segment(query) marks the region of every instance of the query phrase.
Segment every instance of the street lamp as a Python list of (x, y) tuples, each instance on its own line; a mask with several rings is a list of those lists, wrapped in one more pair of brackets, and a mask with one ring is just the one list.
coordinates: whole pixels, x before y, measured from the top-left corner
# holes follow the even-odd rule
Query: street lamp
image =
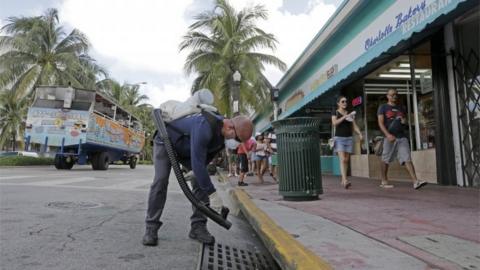
[(240, 87), (241, 75), (239, 71), (237, 70), (236, 70), (233, 75), (233, 96), (232, 94), (233, 100), (233, 113), (234, 115), (238, 113), (239, 111), (240, 91)]
[(272, 87), (271, 89), (270, 87), (271, 100), (274, 106), (274, 120), (275, 122), (278, 118), (278, 102), (277, 104), (279, 97), (279, 89), (274, 87)]

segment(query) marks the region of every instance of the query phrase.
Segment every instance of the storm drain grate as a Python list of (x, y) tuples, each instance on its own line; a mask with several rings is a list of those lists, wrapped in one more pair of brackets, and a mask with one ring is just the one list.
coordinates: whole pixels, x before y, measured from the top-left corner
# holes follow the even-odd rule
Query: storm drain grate
[(47, 203), (47, 207), (62, 209), (86, 209), (97, 208), (102, 206), (102, 204), (90, 202), (80, 202), (62, 201), (54, 201), (56, 202), (51, 202)]
[(202, 260), (199, 270), (275, 270), (279, 269), (277, 265), (269, 255), (242, 249), (222, 244), (216, 243), (213, 245), (203, 245), (202, 250)]

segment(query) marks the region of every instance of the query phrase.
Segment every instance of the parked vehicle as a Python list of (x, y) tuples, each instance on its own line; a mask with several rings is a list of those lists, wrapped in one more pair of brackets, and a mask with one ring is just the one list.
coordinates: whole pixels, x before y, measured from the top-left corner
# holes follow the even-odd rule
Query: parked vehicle
[(35, 157), (39, 157), (38, 153), (34, 152), (20, 151), (11, 151), (9, 152), (2, 152), (0, 153), (0, 157), (15, 156), (20, 156)]
[(83, 165), (90, 161), (93, 170), (107, 170), (109, 165), (116, 161), (122, 161), (133, 169), (137, 166), (138, 155), (145, 143), (145, 137), (140, 123), (136, 117), (105, 95), (97, 91), (56, 86), (40, 86), (35, 89), (35, 99), (28, 111), (25, 134), (27, 150), (31, 143), (41, 144), (43, 148), (54, 147), (58, 149), (55, 158), (55, 168), (60, 169), (71, 169), (75, 163)]

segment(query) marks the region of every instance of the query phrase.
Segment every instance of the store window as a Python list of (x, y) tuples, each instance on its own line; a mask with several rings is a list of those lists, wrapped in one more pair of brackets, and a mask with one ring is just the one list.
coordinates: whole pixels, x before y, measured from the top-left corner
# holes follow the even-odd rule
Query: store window
[(373, 154), (373, 147), (375, 139), (385, 136), (378, 127), (377, 113), (378, 107), (387, 102), (386, 95), (389, 89), (393, 89), (397, 90), (399, 96), (399, 100), (398, 104), (404, 108), (407, 114), (407, 124), (405, 128), (409, 138), (412, 150), (422, 150), (435, 148), (435, 119), (433, 101), (433, 93), (432, 72), (430, 48), (430, 42), (425, 42), (419, 46), (394, 59), (376, 70), (365, 77), (363, 85), (364, 91), (365, 107), (366, 139), (365, 146), (370, 154)]
[(432, 70), (430, 48), (430, 42), (426, 42), (413, 50), (413, 54), (411, 58), (411, 63), (414, 67), (414, 70), (416, 81), (414, 81), (420, 85), (416, 85), (416, 91), (414, 91), (413, 96), (414, 108), (416, 102), (417, 108), (413, 111), (418, 113), (414, 115), (415, 127), (416, 127), (415, 132), (416, 149), (421, 150), (435, 148), (435, 121), (433, 97), (434, 97), (433, 93)]

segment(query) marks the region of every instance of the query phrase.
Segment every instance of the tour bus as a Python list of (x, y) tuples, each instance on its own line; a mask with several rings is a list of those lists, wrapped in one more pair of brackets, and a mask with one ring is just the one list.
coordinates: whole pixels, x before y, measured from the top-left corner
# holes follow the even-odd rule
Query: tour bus
[(40, 86), (35, 89), (34, 102), (28, 111), (25, 134), (26, 146), (27, 151), (31, 145), (40, 145), (44, 153), (49, 149), (55, 149), (55, 168), (60, 169), (71, 169), (75, 163), (83, 165), (89, 162), (94, 170), (107, 170), (110, 164), (117, 161), (122, 161), (133, 169), (137, 166), (138, 155), (145, 144), (145, 136), (141, 124), (138, 119), (103, 93), (96, 91), (58, 86)]

